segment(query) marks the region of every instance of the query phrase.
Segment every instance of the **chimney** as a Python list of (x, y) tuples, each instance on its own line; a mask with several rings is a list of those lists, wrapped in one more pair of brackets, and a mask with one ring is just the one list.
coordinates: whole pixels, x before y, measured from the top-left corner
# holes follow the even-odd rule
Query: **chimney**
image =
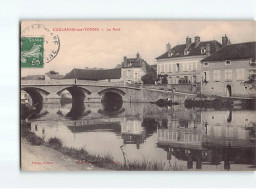
[(123, 65), (125, 67), (127, 67), (127, 58), (128, 57), (124, 56), (124, 60)]
[(199, 45), (200, 41), (200, 37), (198, 36), (196, 36), (195, 39), (195, 47), (197, 47)]
[(166, 51), (170, 51), (171, 50), (171, 46), (169, 42), (166, 44)]
[(136, 58), (139, 59), (140, 57), (139, 51), (136, 55)]
[(222, 37), (222, 47), (227, 45), (229, 41), (228, 36), (227, 38), (226, 33), (224, 37)]
[(186, 40), (186, 48), (188, 48), (191, 43), (191, 37), (190, 39), (187, 35)]
[(210, 54), (210, 44), (208, 44), (210, 43), (206, 44), (206, 56), (209, 56)]

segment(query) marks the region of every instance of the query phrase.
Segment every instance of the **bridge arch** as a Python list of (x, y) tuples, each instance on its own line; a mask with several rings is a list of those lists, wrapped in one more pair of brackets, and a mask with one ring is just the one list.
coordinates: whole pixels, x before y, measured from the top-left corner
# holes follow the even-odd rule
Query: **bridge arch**
[(124, 96), (126, 93), (120, 89), (114, 88), (109, 88), (105, 89), (99, 92), (98, 94), (101, 96), (107, 93), (111, 93), (110, 92), (119, 94), (120, 96)]
[(86, 95), (90, 95), (91, 93), (90, 91), (82, 87), (81, 87), (74, 85), (73, 86), (65, 87), (57, 92), (58, 95), (60, 96), (64, 90), (70, 91), (69, 92), (72, 96), (72, 102), (83, 102), (85, 98)]
[(28, 93), (30, 96), (32, 100), (32, 104), (42, 104), (43, 102), (43, 95), (46, 95), (51, 94), (47, 91), (39, 88), (33, 87), (21, 87), (21, 91), (22, 90)]
[(102, 96), (101, 100), (102, 106), (102, 112), (114, 113), (118, 113), (122, 109), (123, 103), (123, 97), (126, 93), (123, 91), (119, 89), (113, 88), (108, 88), (103, 90), (98, 93), (101, 97)]

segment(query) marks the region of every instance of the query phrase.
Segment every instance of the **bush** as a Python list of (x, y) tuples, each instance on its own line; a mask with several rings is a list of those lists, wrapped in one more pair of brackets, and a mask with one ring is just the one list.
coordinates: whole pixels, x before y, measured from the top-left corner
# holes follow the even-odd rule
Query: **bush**
[(48, 142), (50, 146), (54, 148), (54, 149), (58, 149), (62, 147), (62, 141), (60, 139), (56, 138), (50, 138)]
[(45, 141), (41, 138), (36, 136), (35, 133), (28, 131), (30, 130), (26, 130), (22, 132), (22, 136), (25, 137), (27, 141), (31, 143), (33, 145), (37, 145), (35, 146), (43, 145), (41, 144)]

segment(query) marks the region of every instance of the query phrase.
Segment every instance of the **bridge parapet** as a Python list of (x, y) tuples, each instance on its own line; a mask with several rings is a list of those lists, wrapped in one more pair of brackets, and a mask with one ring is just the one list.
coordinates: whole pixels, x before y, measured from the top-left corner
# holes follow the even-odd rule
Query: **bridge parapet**
[(74, 79), (61, 79), (59, 80), (21, 80), (21, 85), (57, 85), (83, 85), (100, 86), (113, 86), (120, 87), (124, 87), (127, 85), (123, 82), (113, 82), (101, 81), (97, 81), (79, 80), (75, 81)]

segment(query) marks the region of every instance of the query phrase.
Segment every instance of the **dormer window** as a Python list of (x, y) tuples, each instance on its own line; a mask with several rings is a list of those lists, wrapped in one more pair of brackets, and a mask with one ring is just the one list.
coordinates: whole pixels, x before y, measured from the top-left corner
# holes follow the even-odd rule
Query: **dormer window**
[(231, 65), (231, 61), (230, 60), (226, 60), (225, 63), (227, 65)]
[(174, 52), (168, 52), (168, 57), (169, 57), (173, 56)]
[(188, 55), (189, 54), (189, 50), (185, 49), (184, 51), (184, 55)]
[(205, 54), (206, 52), (206, 50), (203, 46), (201, 49), (201, 54)]

